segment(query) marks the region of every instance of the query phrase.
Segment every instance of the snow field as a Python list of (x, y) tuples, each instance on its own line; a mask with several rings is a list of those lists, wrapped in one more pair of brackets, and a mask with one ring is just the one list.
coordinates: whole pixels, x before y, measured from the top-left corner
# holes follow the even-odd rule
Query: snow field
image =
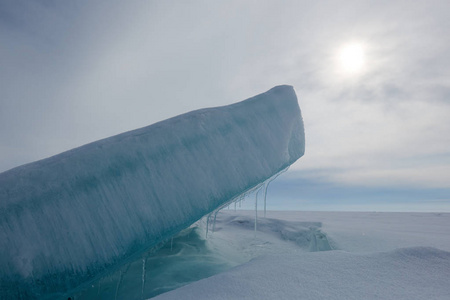
[[(218, 215), (216, 229), (208, 241), (213, 249), (225, 256), (249, 259), (249, 261), (229, 270), (158, 296), (152, 299), (251, 299), (448, 299), (450, 292), (450, 237), (447, 232), (450, 225), (450, 214), (417, 213), (299, 212), (267, 212), (268, 219), (259, 219), (261, 231), (254, 234), (252, 223), (254, 212), (225, 210)], [(328, 251), (319, 251), (311, 252), (311, 233), (305, 234), (308, 228), (323, 235), (332, 249)]]

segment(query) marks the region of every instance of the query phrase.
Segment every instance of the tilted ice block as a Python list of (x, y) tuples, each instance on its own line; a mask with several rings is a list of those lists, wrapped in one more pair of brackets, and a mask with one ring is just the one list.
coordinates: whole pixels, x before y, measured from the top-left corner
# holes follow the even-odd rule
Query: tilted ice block
[(294, 162), (304, 154), (304, 133), (303, 122), (294, 89), (290, 86), (277, 86), (267, 92), (238, 103), (222, 107), (197, 110), (146, 127), (94, 142), (49, 158), (15, 168), (0, 174), (0, 294), (0, 298), (15, 298), (19, 295), (30, 298), (55, 296), (93, 278), (105, 270), (123, 262), (129, 257), (168, 238), (193, 223), (225, 202), (260, 183)]

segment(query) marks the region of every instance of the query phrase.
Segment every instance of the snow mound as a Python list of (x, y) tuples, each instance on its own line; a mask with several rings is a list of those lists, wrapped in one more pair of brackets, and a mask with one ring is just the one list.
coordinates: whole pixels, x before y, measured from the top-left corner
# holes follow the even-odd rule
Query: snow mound
[[(265, 234), (264, 236), (267, 240), (267, 235), (274, 236), (282, 241), (292, 243), (303, 250), (312, 252), (319, 251), (327, 251), (333, 249), (326, 234), (321, 230), (322, 224), (321, 222), (308, 222), (288, 221), (280, 219), (266, 218), (259, 218), (257, 221), (257, 227), (258, 235)], [(245, 215), (237, 215), (229, 217), (219, 216), (223, 219), (220, 220), (221, 225), (216, 228), (220, 231), (223, 226), (239, 227), (235, 230), (241, 232), (242, 230), (253, 231), (255, 219)]]

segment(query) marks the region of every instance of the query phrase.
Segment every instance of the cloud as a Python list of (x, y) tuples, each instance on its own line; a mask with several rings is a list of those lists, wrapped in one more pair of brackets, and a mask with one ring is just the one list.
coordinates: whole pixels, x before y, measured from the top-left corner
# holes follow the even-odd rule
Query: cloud
[[(301, 1), (267, 2), (218, 1), (206, 2), (77, 1), (70, 4), (50, 1), (4, 1), (0, 7), (0, 33), (2, 61), (6, 61), (1, 70), (0, 130), (1, 152), (0, 170), (58, 153), (94, 140), (143, 126), (194, 109), (228, 104), (257, 94), (283, 82), (295, 86), (304, 117), (307, 141), (306, 154), (292, 169), (292, 177), (317, 174), (331, 182), (348, 185), (400, 185), (447, 186), (442, 178), (449, 175), (449, 94), (450, 44), (446, 37), (450, 22), (445, 13), (450, 7), (447, 1), (384, 1), (380, 2), (358, 1), (309, 3)], [(334, 60), (341, 46), (352, 41), (363, 42), (367, 62), (364, 72), (351, 78), (343, 76)]]
[[(436, 34), (435, 27), (445, 21), (436, 17), (430, 10), (438, 9), (431, 5), (427, 6), (421, 3), (408, 11), (403, 11), (400, 15), (373, 28), (369, 26), (364, 34), (364, 25), (358, 30), (367, 45), (367, 69), (361, 77), (350, 80), (338, 76), (332, 67), (320, 77), (322, 89), (315, 89), (299, 91), (302, 110), (304, 115), (307, 138), (306, 155), (292, 168), (300, 173), (305, 170), (316, 170), (330, 181), (352, 186), (358, 185), (365, 186), (400, 186), (449, 187), (444, 178), (449, 177), (450, 140), (446, 134), (450, 129), (450, 124), (447, 120), (450, 110), (448, 103), (447, 69), (450, 65), (450, 60), (446, 54), (450, 45), (443, 41), (443, 35)], [(376, 12), (368, 16), (368, 24), (377, 16)], [(421, 17), (424, 11), (434, 17), (425, 16)], [(440, 162), (431, 157), (440, 157)], [(394, 12), (392, 8), (385, 11)]]

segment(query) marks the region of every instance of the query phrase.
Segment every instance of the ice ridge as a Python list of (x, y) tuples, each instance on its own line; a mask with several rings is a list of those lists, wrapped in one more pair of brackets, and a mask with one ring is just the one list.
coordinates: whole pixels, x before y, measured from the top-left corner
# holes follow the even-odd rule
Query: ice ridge
[(302, 116), (293, 87), (284, 85), (275, 87), (264, 93), (231, 105), (194, 111), (139, 129), (94, 142), (58, 155), (9, 170), (0, 174), (0, 299), (32, 298), (52, 298), (89, 281), (108, 269), (172, 236), (231, 199), (261, 183), (293, 163), (304, 154), (305, 142)]

